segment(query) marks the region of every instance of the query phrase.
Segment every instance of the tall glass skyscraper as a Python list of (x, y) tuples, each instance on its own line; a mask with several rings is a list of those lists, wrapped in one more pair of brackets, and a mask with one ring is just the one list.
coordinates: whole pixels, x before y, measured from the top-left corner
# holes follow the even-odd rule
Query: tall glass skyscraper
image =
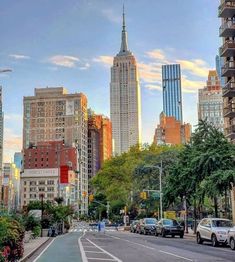
[(163, 99), (163, 110), (166, 115), (167, 116), (171, 116), (175, 117), (177, 121), (183, 122), (182, 109), (182, 102), (181, 81), (181, 74), (180, 65), (178, 64), (172, 64), (168, 65), (163, 65), (162, 68), (162, 77)]
[(217, 74), (218, 75), (220, 79), (220, 82), (222, 89), (225, 85), (225, 79), (226, 78), (222, 77), (222, 66), (224, 65), (223, 58), (218, 55), (217, 55), (215, 59), (216, 64), (216, 68)]

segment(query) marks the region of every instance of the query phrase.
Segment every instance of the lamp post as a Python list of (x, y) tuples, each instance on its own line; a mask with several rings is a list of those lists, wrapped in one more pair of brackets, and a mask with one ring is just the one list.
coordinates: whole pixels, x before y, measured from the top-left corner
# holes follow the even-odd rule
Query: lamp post
[(162, 161), (161, 160), (161, 164), (160, 166), (156, 165), (151, 166), (147, 166), (145, 167), (156, 168), (159, 170), (159, 187), (160, 191), (159, 189), (160, 193), (160, 216), (161, 220), (163, 216), (163, 212), (162, 197), (162, 173), (163, 169), (162, 165)]
[(41, 200), (41, 237), (43, 237), (43, 216), (44, 202), (44, 194), (40, 194), (39, 196)]

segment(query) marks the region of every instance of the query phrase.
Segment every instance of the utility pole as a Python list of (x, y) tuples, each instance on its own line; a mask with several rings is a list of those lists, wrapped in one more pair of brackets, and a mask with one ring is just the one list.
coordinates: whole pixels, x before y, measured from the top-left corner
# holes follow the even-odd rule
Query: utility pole
[(161, 160), (161, 165), (159, 169), (159, 174), (160, 172), (159, 176), (160, 190), (160, 217), (162, 220), (163, 215), (162, 200), (162, 162)]

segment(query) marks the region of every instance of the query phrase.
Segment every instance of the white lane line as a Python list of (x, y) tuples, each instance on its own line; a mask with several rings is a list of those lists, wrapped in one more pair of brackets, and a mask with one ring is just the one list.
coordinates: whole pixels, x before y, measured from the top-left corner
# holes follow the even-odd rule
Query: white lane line
[(55, 237), (41, 252), (33, 261), (34, 262), (36, 262), (42, 255), (49, 247), (55, 240)]
[(85, 252), (83, 246), (81, 242), (81, 238), (85, 235), (85, 231), (83, 234), (83, 235), (78, 238), (78, 246), (79, 246), (82, 258), (82, 262), (88, 262)]
[(177, 255), (172, 253), (161, 250), (159, 250), (157, 251), (168, 255), (169, 255), (179, 258), (184, 259), (182, 260), (193, 261), (193, 260), (188, 258)]
[(115, 259), (101, 258), (89, 258), (88, 256), (88, 260), (95, 260), (108, 261), (117, 261)]
[(86, 238), (86, 240), (87, 240), (92, 244), (105, 253), (111, 257), (116, 261), (118, 262), (122, 262), (123, 261), (113, 255), (107, 251), (100, 247), (90, 240)]
[(192, 261), (194, 260), (185, 257), (179, 256), (175, 254), (167, 252), (162, 250), (158, 250), (154, 248), (141, 244), (128, 240), (122, 238), (111, 236), (109, 237), (111, 237), (115, 239), (116, 239), (128, 242), (129, 243), (130, 243), (141, 246), (148, 249), (154, 250), (158, 252), (164, 253), (168, 255), (174, 256), (188, 261)]
[(92, 253), (103, 254), (105, 252), (101, 251), (85, 251), (85, 253)]

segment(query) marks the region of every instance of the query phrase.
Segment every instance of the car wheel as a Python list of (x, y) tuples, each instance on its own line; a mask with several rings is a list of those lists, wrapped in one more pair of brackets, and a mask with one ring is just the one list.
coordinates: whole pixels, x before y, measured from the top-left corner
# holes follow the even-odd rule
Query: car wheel
[(218, 242), (215, 234), (213, 234), (211, 238), (212, 244), (213, 247), (217, 247), (218, 246)]
[(184, 234), (180, 234), (180, 238), (183, 238)]
[(170, 236), (173, 238), (176, 236), (173, 234)]
[(203, 244), (203, 241), (201, 237), (199, 231), (197, 234), (197, 239), (196, 237), (197, 241), (197, 244)]
[(235, 250), (235, 239), (233, 238), (231, 238), (230, 241), (230, 246), (232, 250)]
[(165, 237), (166, 235), (164, 229), (162, 229), (161, 234), (162, 237)]

